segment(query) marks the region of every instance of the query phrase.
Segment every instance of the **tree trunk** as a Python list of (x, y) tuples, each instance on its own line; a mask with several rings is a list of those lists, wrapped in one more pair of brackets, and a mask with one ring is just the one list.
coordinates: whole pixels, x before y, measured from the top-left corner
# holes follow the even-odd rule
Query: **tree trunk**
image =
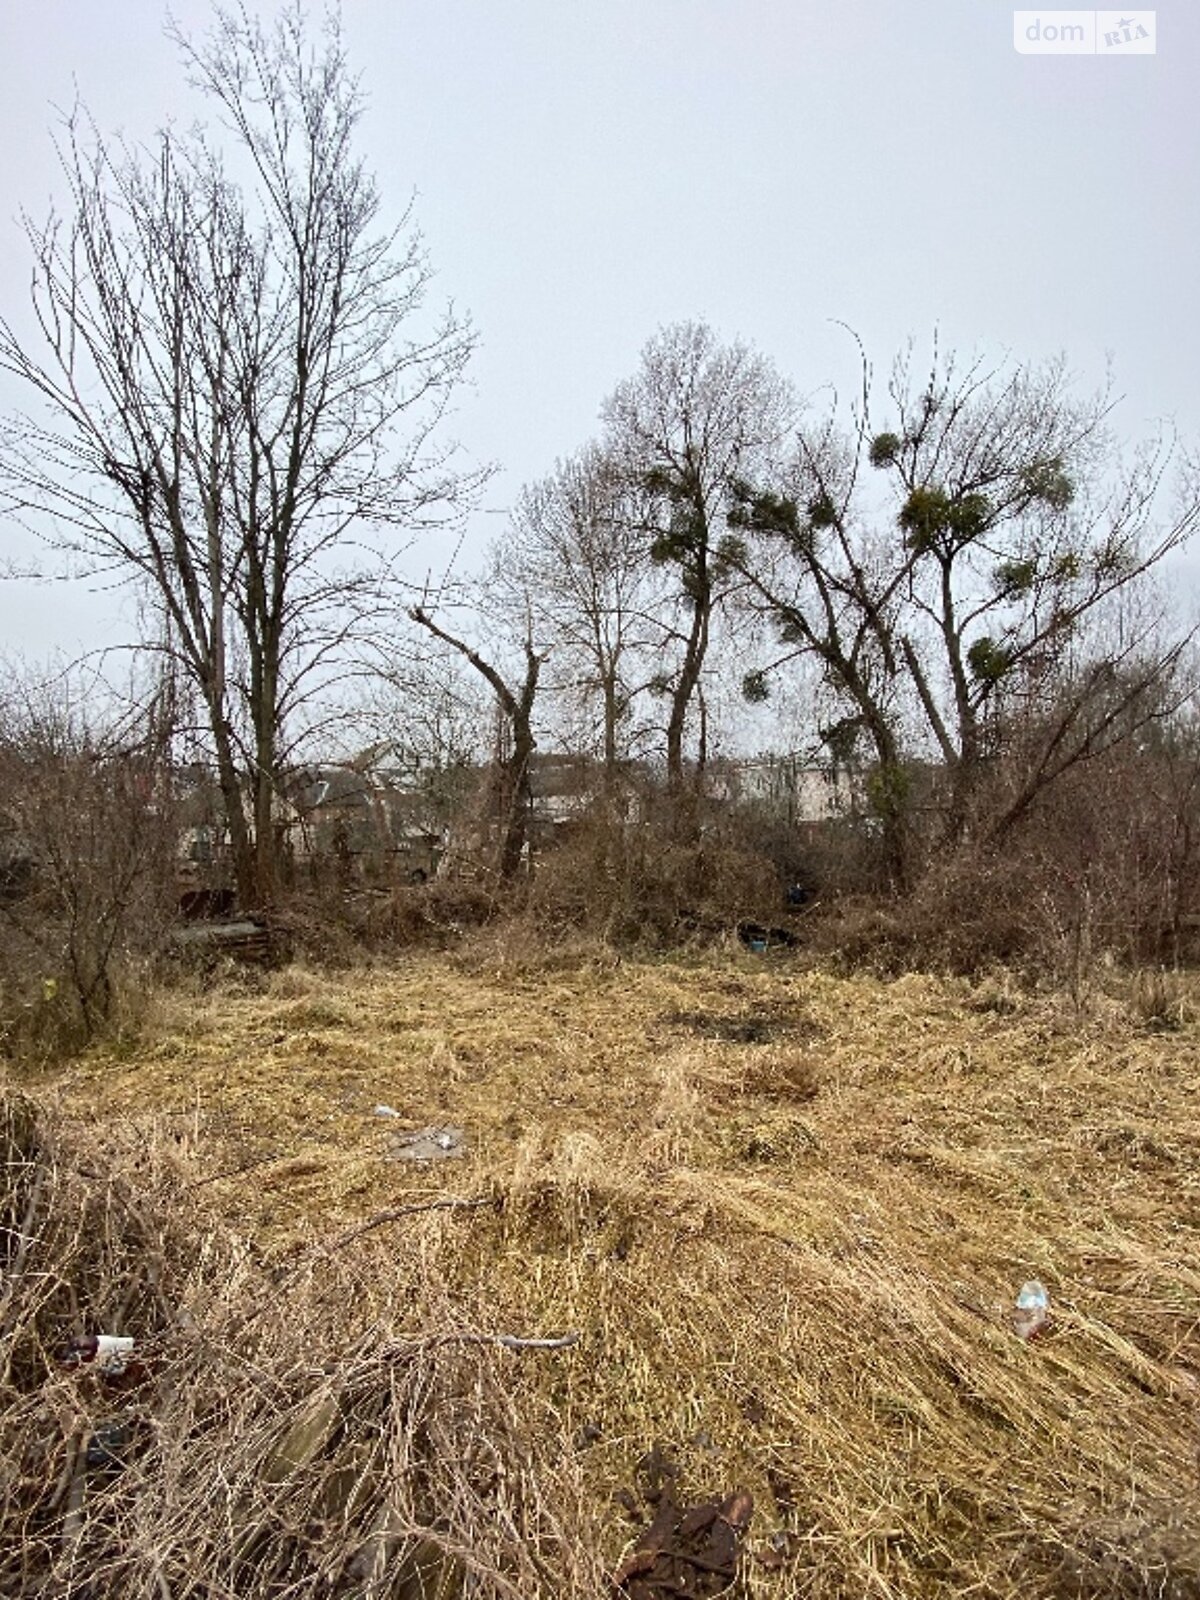
[(273, 904), (277, 890), (276, 854), (276, 841), (274, 825), (274, 781), (271, 769), (260, 764), (254, 778), (254, 868), (256, 903), (258, 908), (267, 909)]
[(243, 797), (229, 730), (222, 707), (210, 707), (210, 719), (214, 740), (218, 779), (230, 842), (238, 901), (244, 910), (254, 906), (256, 895), (256, 875), (253, 843), (247, 823)]
[(619, 713), (617, 686), (614, 676), (606, 673), (603, 682), (604, 714), (603, 749), (603, 781), (606, 800), (610, 805), (616, 793), (618, 771), (618, 747), (617, 728)]
[(863, 706), (864, 718), (874, 746), (877, 760), (876, 780), (873, 786), (872, 804), (881, 826), (884, 868), (892, 891), (903, 893), (910, 885), (911, 863), (909, 849), (909, 831), (907, 783), (896, 737), (887, 720), (873, 707)]
[(495, 695), (500, 714), (507, 721), (512, 739), (512, 754), (501, 764), (502, 804), (500, 808), (501, 841), (498, 856), (498, 871), (502, 881), (511, 881), (521, 868), (527, 838), (531, 799), (530, 762), (537, 743), (532, 732), (532, 716), (544, 654), (536, 651), (528, 635), (524, 641), (525, 673), (519, 694), (515, 694), (496, 669), (465, 642), (446, 632), (419, 606), (409, 611), (413, 621), (462, 654), (490, 685)]
[(530, 762), (536, 745), (527, 716), (513, 720), (513, 752), (505, 770), (506, 811), (499, 858), (499, 874), (502, 881), (510, 882), (517, 876), (522, 866), (527, 840), (531, 801)]
[(711, 592), (706, 573), (702, 570), (697, 575), (698, 590), (692, 627), (687, 642), (680, 677), (673, 694), (667, 733), (667, 759), (668, 791), (674, 798), (682, 795), (685, 785), (683, 748), (687, 714), (699, 683), (707, 648), (708, 636), (708, 616), (711, 603)]
[(260, 908), (269, 908), (274, 902), (277, 891), (277, 845), (274, 823), (274, 803), (277, 779), (278, 746), (277, 677), (273, 662), (269, 659), (263, 662), (254, 713), (256, 732), (254, 792), (255, 869), (257, 901)]

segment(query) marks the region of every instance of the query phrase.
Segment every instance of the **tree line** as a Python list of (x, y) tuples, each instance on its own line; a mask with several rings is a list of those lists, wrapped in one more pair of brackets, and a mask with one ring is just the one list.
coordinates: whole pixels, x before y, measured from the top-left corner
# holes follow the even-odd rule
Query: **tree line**
[(221, 130), (163, 131), (144, 148), (104, 139), (81, 114), (67, 120), (59, 145), (67, 203), (46, 222), (27, 219), (34, 321), (0, 320), (0, 364), (32, 398), (0, 450), (5, 507), (86, 568), (134, 581), (147, 604), (147, 637), (218, 774), (242, 903), (270, 905), (280, 889), (278, 803), (300, 754), (368, 675), (392, 686), (393, 719), (403, 728), (435, 727), (456, 666), (481, 688), (497, 721), (498, 872), (521, 873), (533, 751), (550, 740), (593, 757), (610, 820), (632, 768), (658, 770), (674, 840), (700, 832), (707, 765), (741, 705), (768, 709), (786, 684), (802, 684), (813, 760), (862, 773), (883, 883), (909, 890), (935, 862), (965, 847), (998, 851), (1078, 773), (1181, 736), (1195, 690), (1190, 628), (1166, 588), (1200, 512), (1195, 460), (1166, 433), (1129, 444), (1115, 432), (1115, 390), (1082, 391), (1064, 362), (902, 352), (881, 378), (864, 350), (852, 396), (805, 400), (766, 355), (697, 321), (662, 327), (600, 407), (597, 435), (525, 489), (480, 572), (412, 588), (403, 560), (414, 539), (463, 523), (485, 479), (445, 443), (445, 409), (468, 364), (475, 333), (453, 307), (431, 307), (431, 271), (411, 215), (390, 226), (357, 144), (363, 101), (334, 19), (315, 33), (297, 8), (273, 25), (221, 10), (205, 40), (174, 33), (187, 74), (218, 117)]

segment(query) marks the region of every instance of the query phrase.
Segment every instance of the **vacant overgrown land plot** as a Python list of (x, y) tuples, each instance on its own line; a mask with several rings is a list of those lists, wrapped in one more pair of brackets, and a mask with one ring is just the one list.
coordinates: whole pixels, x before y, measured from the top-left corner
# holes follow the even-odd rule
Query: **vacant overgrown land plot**
[[(164, 1004), (155, 1033), (124, 1058), (97, 1053), (32, 1091), (41, 1123), (15, 1204), (33, 1241), (7, 1279), (2, 1592), (36, 1594), (87, 1570), (94, 1595), (539, 1597), (716, 1594), (728, 1583), (720, 1548), (669, 1516), (645, 1536), (664, 1495), (684, 1508), (745, 1489), (755, 1504), (738, 1556), (737, 1592), (758, 1596), (1188, 1596), (1200, 1593), (1200, 1134), (1198, 1032), (1185, 1005), (1167, 1019), (1114, 993), (1080, 1013), (1053, 999), (917, 976), (886, 982), (741, 955), (695, 961), (546, 963), (422, 956), (395, 968), (327, 975), (298, 969)], [(54, 1346), (90, 1330), (133, 1334), (146, 1368), (124, 1391), (54, 1363)], [(1012, 1331), (1013, 1301), (1029, 1278), (1049, 1288), (1050, 1325), (1027, 1343)], [(78, 1467), (76, 1454), (106, 1418), (124, 1427), (104, 1473)]]

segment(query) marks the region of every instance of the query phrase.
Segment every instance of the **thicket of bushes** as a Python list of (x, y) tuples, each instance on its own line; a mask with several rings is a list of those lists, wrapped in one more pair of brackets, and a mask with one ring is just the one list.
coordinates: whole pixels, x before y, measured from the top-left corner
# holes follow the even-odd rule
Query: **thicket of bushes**
[[(623, 820), (601, 803), (512, 882), (501, 882), (484, 859), (423, 885), (340, 882), (333, 862), (323, 888), (296, 887), (270, 911), (284, 948), (328, 964), (388, 958), (412, 946), (449, 947), (491, 923), (534, 945), (653, 950), (726, 941), (748, 920), (784, 929), (810, 957), (895, 971), (922, 966), (973, 974), (997, 964), (1083, 992), (1102, 961), (1154, 971), (1200, 956), (1200, 810), (1200, 743), (1178, 717), (1163, 728), (1118, 742), (1093, 761), (1076, 763), (998, 838), (993, 823), (1011, 796), (1011, 777), (999, 764), (974, 795), (970, 817), (953, 835), (930, 773), (908, 819), (911, 881), (901, 890), (891, 881), (871, 813), (792, 829), (767, 810), (643, 792)], [(0, 1047), (10, 1059), (49, 1061), (135, 1023), (153, 971), (178, 971), (163, 960), (178, 911), (181, 837), (164, 745), (151, 718), (104, 733), (46, 708), (9, 721), (0, 748)]]

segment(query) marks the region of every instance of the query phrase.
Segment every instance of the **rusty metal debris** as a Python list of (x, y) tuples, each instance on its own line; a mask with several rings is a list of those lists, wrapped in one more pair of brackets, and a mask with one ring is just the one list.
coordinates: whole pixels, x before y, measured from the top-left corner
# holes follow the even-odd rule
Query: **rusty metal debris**
[[(643, 1486), (643, 1498), (653, 1512), (651, 1521), (638, 1540), (637, 1546), (615, 1574), (615, 1592), (629, 1600), (698, 1600), (722, 1594), (736, 1582), (741, 1541), (753, 1516), (753, 1499), (747, 1491), (737, 1490), (719, 1500), (714, 1498), (686, 1506), (680, 1504), (677, 1466), (658, 1446), (638, 1463), (638, 1476)], [(628, 1510), (637, 1508), (633, 1496), (627, 1493), (622, 1499)]]

